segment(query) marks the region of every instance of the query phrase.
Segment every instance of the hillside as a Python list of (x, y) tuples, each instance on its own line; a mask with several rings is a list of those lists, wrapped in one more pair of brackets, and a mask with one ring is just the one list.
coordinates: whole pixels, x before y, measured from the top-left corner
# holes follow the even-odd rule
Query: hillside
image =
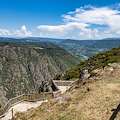
[[(77, 84), (70, 90), (65, 93), (59, 97), (54, 99), (52, 99), (47, 103), (44, 104), (36, 109), (31, 109), (24, 113), (17, 113), (15, 117), (16, 119), (17, 120), (109, 120), (112, 115), (117, 108), (120, 102), (120, 52), (120, 48), (115, 48), (111, 50), (103, 53), (100, 53), (94, 56), (83, 62), (79, 65), (72, 69), (70, 71), (68, 75), (74, 74), (75, 79), (79, 78), (78, 77), (76, 73), (76, 72), (80, 74), (81, 70), (88, 69), (88, 70), (91, 74), (91, 76), (87, 79), (79, 84)], [(120, 120), (120, 116), (119, 111), (115, 116), (116, 120)]]
[(82, 72), (84, 70), (88, 70), (91, 75), (95, 75), (91, 73), (93, 72), (92, 71), (98, 68), (103, 68), (109, 64), (110, 63), (119, 63), (120, 61), (120, 48), (112, 48), (114, 49), (104, 52), (98, 53), (98, 54), (91, 57), (89, 59), (82, 62), (78, 65), (77, 65), (74, 67), (66, 71), (66, 72), (62, 77), (62, 79), (68, 80), (70, 79), (79, 78), (80, 74), (80, 72)]
[(39, 42), (39, 44), (33, 43), (25, 43), (7, 42), (1, 42), (0, 45), (0, 106), (2, 106), (10, 99), (18, 95), (25, 93), (47, 91), (45, 92), (55, 90), (53, 86), (52, 79), (57, 73), (60, 73), (72, 66), (78, 63), (77, 59), (63, 49), (51, 43), (45, 42)]
[[(109, 120), (113, 113), (116, 109), (120, 102), (120, 64), (116, 63), (112, 63), (114, 64), (109, 64), (111, 65), (104, 68), (106, 69), (96, 69), (97, 73), (98, 73), (96, 78), (92, 78), (91, 76), (91, 79), (83, 82), (83, 84), (77, 85), (75, 86), (73, 90), (69, 91), (58, 98), (50, 100), (49, 102), (44, 104), (36, 109), (31, 109), (24, 113), (17, 113), (16, 115), (16, 119), (14, 120)], [(115, 120), (119, 120), (120, 118), (120, 114), (118, 113)]]

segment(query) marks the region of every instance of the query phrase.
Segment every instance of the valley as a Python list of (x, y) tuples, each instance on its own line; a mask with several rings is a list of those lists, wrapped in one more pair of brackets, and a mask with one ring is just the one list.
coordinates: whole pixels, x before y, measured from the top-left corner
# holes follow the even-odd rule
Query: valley
[(55, 75), (59, 73), (61, 73), (70, 67), (78, 63), (78, 60), (70, 54), (63, 49), (51, 43), (45, 43), (43, 42), (39, 43), (39, 45), (31, 43), (21, 43), (14, 43), (10, 42), (10, 43), (5, 42), (1, 42), (0, 45), (0, 97), (0, 104), (1, 108), (6, 104), (9, 99), (13, 98), (22, 94), (46, 92), (50, 91), (51, 92), (56, 90), (57, 89), (53, 83), (52, 80)]

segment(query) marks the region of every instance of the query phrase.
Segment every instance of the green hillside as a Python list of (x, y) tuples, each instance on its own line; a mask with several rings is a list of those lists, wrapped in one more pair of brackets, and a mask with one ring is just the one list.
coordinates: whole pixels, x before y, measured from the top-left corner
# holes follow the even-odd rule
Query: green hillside
[(98, 68), (104, 68), (107, 64), (108, 66), (108, 63), (120, 62), (120, 48), (112, 48), (114, 49), (104, 52), (103, 52), (91, 57), (87, 60), (80, 62), (80, 64), (75, 66), (76, 67), (70, 68), (72, 69), (67, 70), (63, 77), (63, 79), (70, 80), (68, 79), (79, 78), (79, 75), (82, 70), (86, 69), (90, 72), (95, 69)]

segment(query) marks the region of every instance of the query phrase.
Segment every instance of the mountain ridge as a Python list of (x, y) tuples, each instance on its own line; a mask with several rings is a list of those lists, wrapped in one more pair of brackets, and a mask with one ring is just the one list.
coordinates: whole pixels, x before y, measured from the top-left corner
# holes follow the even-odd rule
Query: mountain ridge
[(90, 57), (100, 52), (110, 50), (111, 48), (118, 47), (120, 46), (120, 38), (107, 38), (99, 40), (78, 40), (66, 39), (62, 39), (46, 38), (34, 37), (18, 38), (7, 38), (1, 37), (0, 40), (2, 42), (6, 42), (4, 41), (8, 42), (19, 43), (20, 45), (20, 43), (24, 44), (29, 43), (33, 44), (31, 43), (39, 44), (41, 42), (49, 42), (57, 45), (62, 48), (66, 50), (71, 54), (77, 57), (82, 60), (88, 59)]

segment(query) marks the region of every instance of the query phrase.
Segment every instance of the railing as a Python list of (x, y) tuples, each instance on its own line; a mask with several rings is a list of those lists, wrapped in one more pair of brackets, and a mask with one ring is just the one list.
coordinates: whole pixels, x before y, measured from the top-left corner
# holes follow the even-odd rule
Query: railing
[(70, 87), (65, 91), (67, 92), (68, 91), (72, 91), (70, 90), (74, 89), (75, 86), (80, 84), (81, 81), (79, 79), (77, 80), (76, 80), (69, 85)]
[(120, 103), (114, 111), (109, 120), (115, 120), (115, 119), (117, 116), (118, 112), (120, 112)]
[(75, 81), (66, 81), (58, 80), (54, 80), (54, 83), (58, 86), (70, 86), (70, 84), (71, 84)]
[[(34, 94), (23, 94), (14, 98), (10, 99), (4, 107), (0, 109), (0, 118), (2, 115), (3, 117), (5, 113), (15, 104), (25, 101), (32, 102), (36, 102), (37, 101), (49, 99), (55, 97), (57, 97), (62, 94), (60, 92), (59, 90), (55, 92), (46, 92), (38, 94), (32, 93)], [(56, 81), (58, 80), (54, 81), (57, 86), (70, 86), (69, 90), (71, 88), (76, 84), (77, 84), (78, 80), (76, 81)]]
[(5, 112), (7, 112), (14, 104), (19, 103), (25, 101), (32, 102), (36, 102), (37, 101), (49, 99), (53, 97), (53, 93), (49, 92), (45, 92), (47, 93), (35, 94), (24, 94), (14, 98), (10, 99), (6, 105), (2, 108), (0, 110), (0, 116), (5, 114)]
[(55, 92), (53, 92), (53, 97), (56, 98), (60, 96), (61, 95), (61, 91), (59, 90)]

